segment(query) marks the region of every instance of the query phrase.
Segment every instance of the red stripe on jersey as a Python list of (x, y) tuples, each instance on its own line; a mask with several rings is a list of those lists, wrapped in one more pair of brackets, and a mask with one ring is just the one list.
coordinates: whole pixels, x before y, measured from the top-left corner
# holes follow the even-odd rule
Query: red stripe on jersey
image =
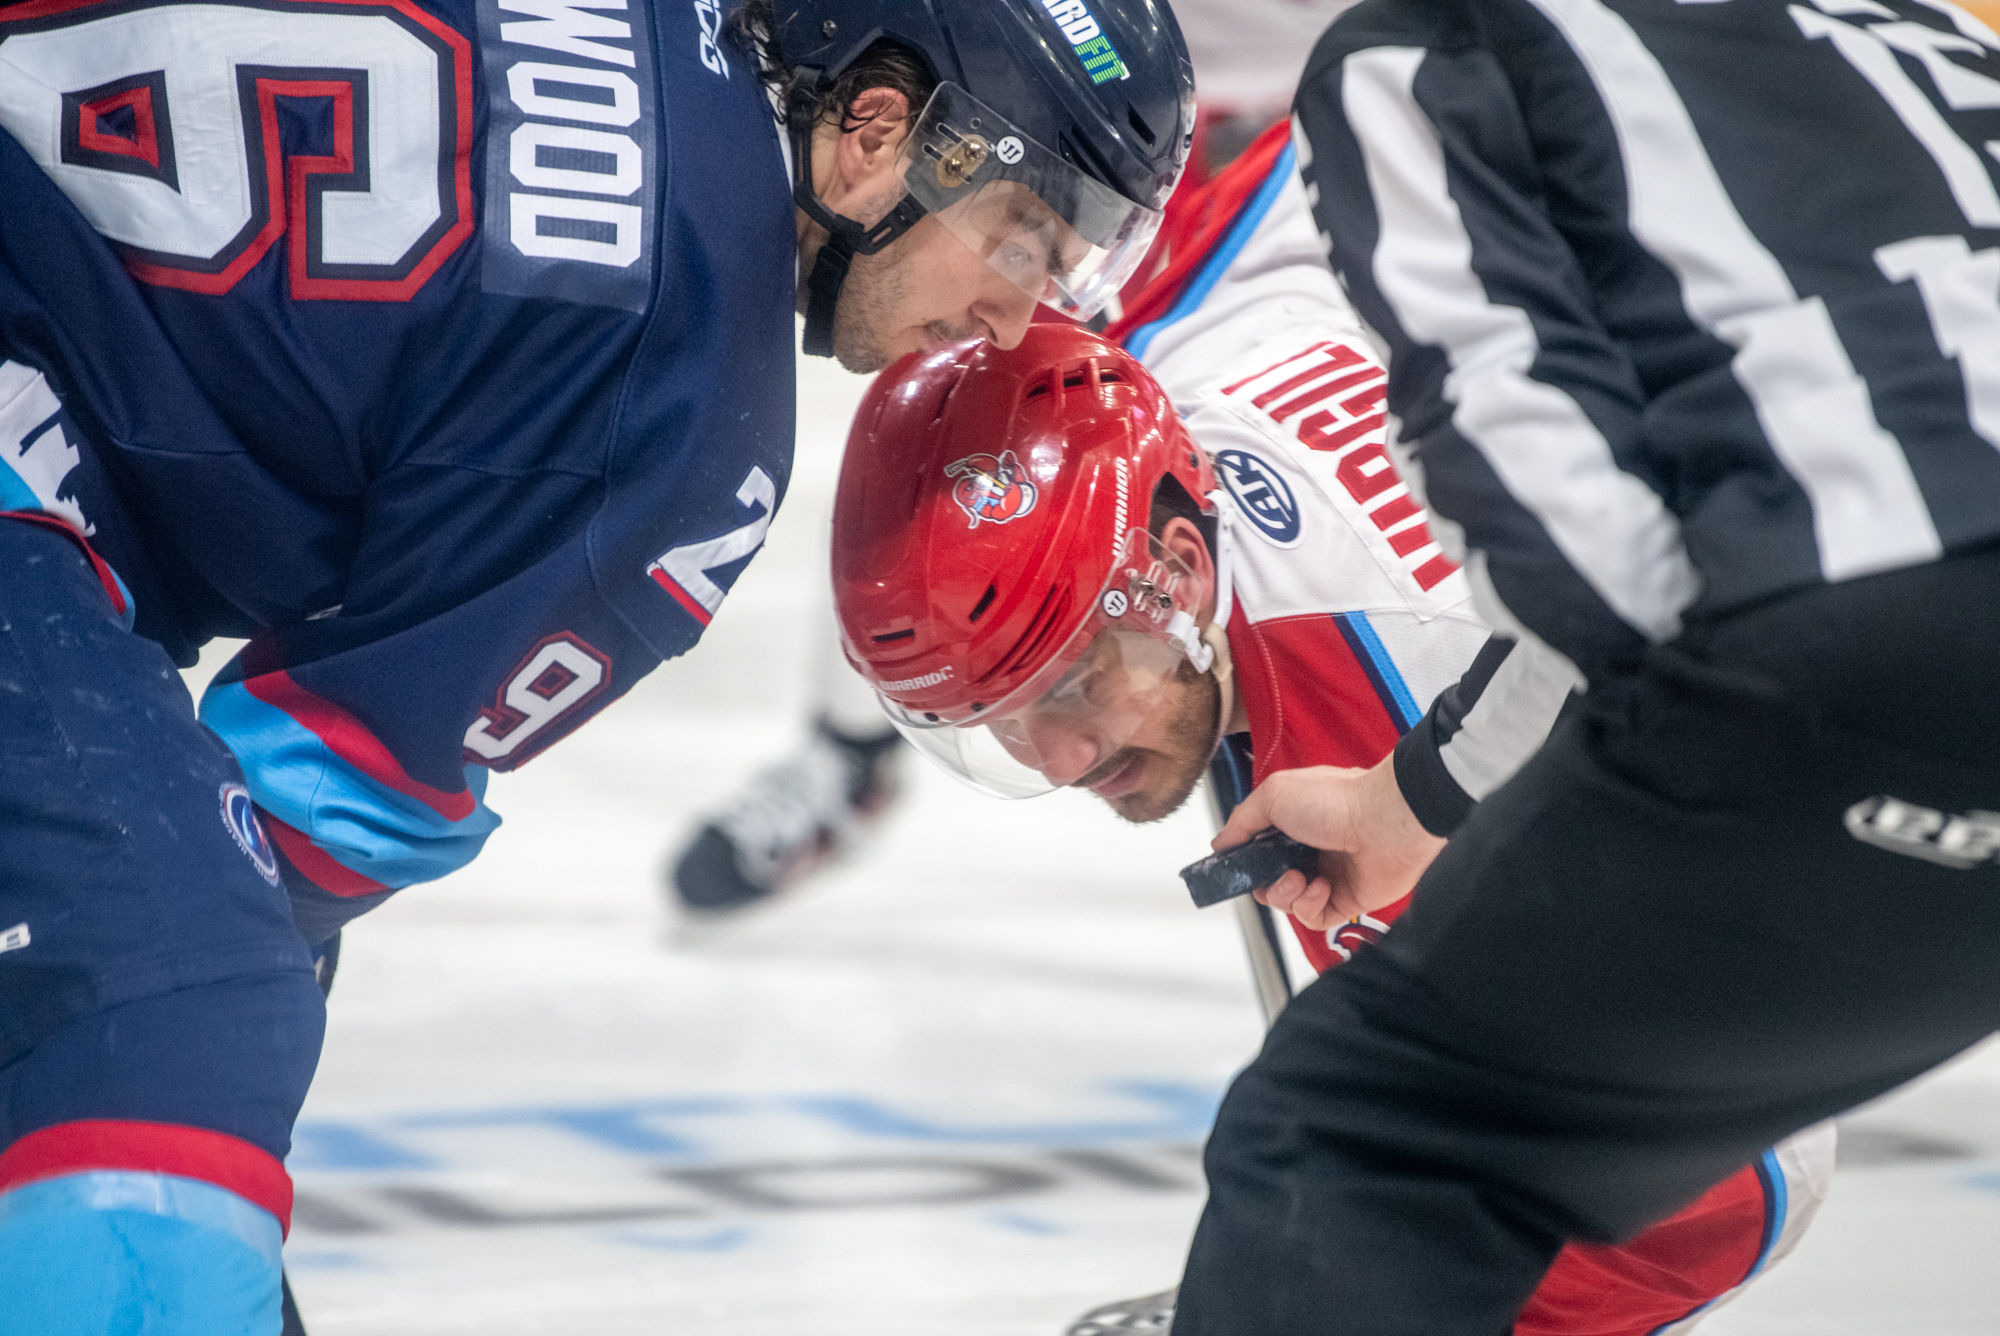
[[(1280, 361), (1223, 388), (1220, 392), (1225, 395), (1234, 394), (1247, 385), (1284, 367), (1336, 346), (1332, 341), (1321, 341)], [(1309, 379), (1320, 372), (1312, 370), (1299, 379)]]
[(1430, 544), (1433, 540), (1427, 525), (1423, 523), (1418, 523), (1388, 536), (1391, 548), (1400, 556), (1406, 556)]
[(1151, 266), (1157, 256), (1165, 255), (1165, 264), (1124, 306), (1120, 318), (1104, 330), (1105, 337), (1120, 344), (1136, 330), (1166, 314), (1238, 220), (1248, 202), (1264, 184), (1290, 140), (1289, 123), (1282, 120), (1265, 131), (1221, 173), (1192, 190), (1177, 190), (1166, 206), (1163, 225), (1146, 262)]
[[(1276, 407), (1268, 410), (1271, 417), (1280, 422), (1335, 394), (1385, 375), (1380, 368), (1371, 366), (1359, 372), (1316, 386)], [(1261, 408), (1281, 390), (1258, 396), (1253, 402)], [(1347, 348), (1341, 347), (1336, 351), (1347, 352)], [(1295, 382), (1287, 382), (1286, 389)]]
[(1394, 525), (1420, 512), (1412, 497), (1405, 493), (1373, 511), (1369, 512), (1369, 517), (1378, 529), (1386, 530)]
[(1340, 407), (1349, 413), (1358, 415), (1372, 408), (1383, 400), (1386, 394), (1386, 379), (1376, 385), (1342, 402)]
[(1459, 569), (1455, 563), (1441, 553), (1420, 566), (1413, 574), (1422, 590), (1429, 591)]
[[(1387, 418), (1379, 415), (1349, 422), (1346, 426), (1331, 431), (1327, 429), (1342, 420), (1331, 410), (1324, 410), (1301, 421), (1296, 429), (1297, 438), (1310, 449), (1323, 452), (1338, 450), (1365, 435), (1384, 426)], [(1357, 499), (1364, 500), (1368, 498), (1357, 494)]]
[[(1362, 355), (1343, 345), (1326, 345), (1326, 356), (1319, 364), (1289, 378), (1285, 381), (1262, 392), (1253, 399), (1254, 405), (1262, 409), (1294, 390), (1320, 377), (1363, 362)], [(1343, 386), (1363, 381), (1370, 376), (1383, 374), (1379, 368), (1372, 366), (1352, 377), (1344, 377), (1335, 384)], [(1284, 416), (1284, 413), (1273, 413), (1274, 417)], [(1238, 382), (1239, 386), (1248, 382)]]
[(243, 684), (253, 697), (282, 711), (319, 738), (340, 759), (374, 781), (425, 804), (449, 820), (462, 820), (476, 811), (477, 799), (467, 790), (449, 792), (432, 787), (409, 775), (391, 751), (357, 718), (338, 705), (317, 696), (297, 684), (284, 669), (279, 669), (245, 677)]
[(713, 614), (661, 568), (656, 565), (648, 569), (648, 574), (692, 616), (704, 627), (710, 625)]
[(217, 1131), (177, 1124), (123, 1120), (84, 1120), (58, 1124), (27, 1134), (0, 1154), (0, 1193), (40, 1180), (96, 1171), (153, 1173), (193, 1179), (220, 1187), (272, 1213), (288, 1234), (294, 1187), (281, 1161), (249, 1142)]
[(95, 551), (87, 539), (68, 523), (55, 516), (42, 512), (0, 511), (0, 519), (18, 520), (54, 531), (69, 539), (80, 548), (107, 594), (115, 611), (121, 618), (130, 614), (130, 606), (112, 569)]
[(272, 840), (297, 870), (319, 888), (341, 897), (357, 897), (380, 893), (392, 889), (350, 869), (313, 843), (308, 836), (259, 808), (259, 816)]

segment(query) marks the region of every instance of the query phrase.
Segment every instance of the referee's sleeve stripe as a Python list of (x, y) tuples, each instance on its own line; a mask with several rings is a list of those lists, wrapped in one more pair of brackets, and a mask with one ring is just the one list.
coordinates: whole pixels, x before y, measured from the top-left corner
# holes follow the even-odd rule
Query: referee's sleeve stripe
[(1471, 799), (1478, 802), (1500, 787), (1542, 746), (1571, 692), (1584, 683), (1581, 675), (1566, 658), (1537, 641), (1518, 642), (1496, 668), (1439, 752), (1443, 766)]
[(1602, 433), (1570, 395), (1527, 374), (1541, 352), (1532, 324), (1521, 308), (1492, 304), (1472, 264), (1472, 242), (1449, 188), (1439, 134), (1416, 101), (1412, 86), (1426, 53), (1422, 48), (1376, 47), (1346, 56), (1341, 83), (1343, 109), (1357, 136), (1380, 224), (1372, 266), (1375, 283), (1409, 338), (1441, 347), (1452, 367), (1445, 386), (1455, 405), (1453, 427), (1484, 457), (1513, 498), (1531, 513), (1569, 563), (1620, 618), (1658, 642), (1672, 637), (1699, 587), (1676, 521), (1650, 487), (1619, 468)]
[(1681, 99), (1661, 66), (1624, 19), (1596, 0), (1530, 0), (1559, 30), (1583, 63), (1611, 120), (1626, 167), (1631, 232), (1678, 277), (1687, 312), (1702, 328), (1736, 348), (1733, 373), (1750, 397), (1769, 444), (1810, 500), (1821, 574), (1831, 582), (1934, 559), (1943, 551), (1938, 534), (1900, 444), (1877, 422), (1866, 385), (1856, 372), (1820, 299), (1801, 300), (1778, 261), (1754, 236), (1728, 195)]

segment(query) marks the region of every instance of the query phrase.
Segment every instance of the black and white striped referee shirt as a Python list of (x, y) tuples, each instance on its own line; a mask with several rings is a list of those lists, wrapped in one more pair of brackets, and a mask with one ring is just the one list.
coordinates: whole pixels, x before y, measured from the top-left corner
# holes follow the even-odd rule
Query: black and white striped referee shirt
[(1676, 634), (1684, 618), (1726, 611), (1784, 591), (1914, 565), (2000, 538), (2000, 35), (1945, 0), (1365, 0), (1328, 30), (1309, 64), (1296, 103), (1301, 166), (1332, 261), (1360, 312), (1392, 349), (1392, 432), (1434, 512), (1459, 526), (1487, 616), (1523, 626), (1594, 674)]

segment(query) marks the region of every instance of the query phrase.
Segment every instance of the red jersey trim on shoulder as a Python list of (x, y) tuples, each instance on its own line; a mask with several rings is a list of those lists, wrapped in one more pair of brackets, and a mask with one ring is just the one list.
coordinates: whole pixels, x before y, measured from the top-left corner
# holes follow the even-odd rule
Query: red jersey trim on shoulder
[(118, 1171), (163, 1174), (203, 1181), (230, 1192), (273, 1214), (288, 1235), (294, 1186), (281, 1161), (248, 1141), (213, 1130), (177, 1124), (129, 1120), (82, 1120), (57, 1124), (27, 1134), (0, 1153), (0, 1193), (40, 1180), (93, 1171)]
[(1136, 331), (1165, 315), (1235, 224), (1246, 203), (1260, 189), (1290, 141), (1290, 122), (1286, 119), (1268, 128), (1220, 173), (1190, 191), (1177, 191), (1165, 207), (1165, 219), (1150, 256), (1150, 276), (1124, 307), (1119, 319), (1104, 330), (1105, 337), (1122, 345)]
[(243, 678), (242, 686), (256, 699), (281, 711), (319, 738), (337, 757), (376, 782), (418, 801), (452, 821), (464, 820), (477, 809), (477, 798), (468, 790), (444, 792), (410, 776), (391, 752), (360, 720), (338, 705), (317, 696), (298, 685), (284, 669), (276, 669)]
[(92, 567), (94, 573), (106, 592), (117, 615), (122, 618), (129, 617), (132, 611), (131, 603), (114, 571), (96, 552), (88, 540), (67, 522), (46, 513), (23, 511), (0, 511), (0, 519), (16, 520), (60, 533), (78, 546)]

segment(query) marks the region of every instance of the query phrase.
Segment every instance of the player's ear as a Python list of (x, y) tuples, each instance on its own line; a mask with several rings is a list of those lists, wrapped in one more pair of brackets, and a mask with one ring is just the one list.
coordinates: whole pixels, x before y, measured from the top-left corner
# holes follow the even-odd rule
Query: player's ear
[(834, 167), (840, 183), (847, 191), (867, 191), (895, 171), (898, 153), (911, 128), (910, 105), (904, 93), (884, 86), (862, 90), (854, 99), (835, 140)]
[(1216, 570), (1212, 554), (1198, 526), (1186, 517), (1176, 516), (1168, 521), (1158, 535), (1159, 541), (1188, 567), (1199, 583), (1199, 596), (1196, 602), (1200, 610), (1197, 620), (1204, 625), (1212, 618), (1216, 600)]

